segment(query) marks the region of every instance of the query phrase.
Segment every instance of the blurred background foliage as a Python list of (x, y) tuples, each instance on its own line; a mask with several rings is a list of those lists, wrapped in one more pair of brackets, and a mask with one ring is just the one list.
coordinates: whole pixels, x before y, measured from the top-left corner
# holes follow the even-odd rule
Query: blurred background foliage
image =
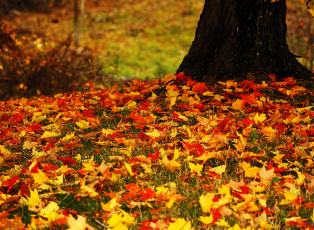
[[(11, 97), (42, 95), (50, 95), (60, 92), (70, 92), (74, 90), (83, 90), (85, 86), (101, 88), (109, 86), (119, 81), (138, 78), (143, 80), (162, 77), (166, 74), (175, 72), (189, 48), (193, 40), (199, 17), (205, 1), (185, 0), (178, 1), (174, 0), (85, 0), (84, 19), (80, 25), (79, 46), (74, 46), (73, 37), (74, 0), (2, 0), (0, 4), (1, 23), (0, 30), (0, 99), (7, 99)], [(307, 9), (305, 4), (301, 4), (294, 0), (287, 0), (287, 17), (288, 33), (287, 38), (290, 50), (300, 58), (301, 63), (313, 70), (314, 61), (313, 53), (314, 27), (313, 18)]]

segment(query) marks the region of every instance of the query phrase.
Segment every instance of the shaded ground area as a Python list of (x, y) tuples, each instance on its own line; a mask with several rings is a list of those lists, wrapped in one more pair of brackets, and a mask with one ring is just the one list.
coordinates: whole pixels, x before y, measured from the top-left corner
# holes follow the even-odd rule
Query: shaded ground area
[[(156, 1), (150, 0), (140, 1), (120, 0), (116, 1), (87, 1), (86, 5), (84, 26), (80, 35), (80, 44), (94, 49), (97, 53), (98, 59), (103, 65), (104, 72), (112, 76), (142, 79), (160, 77), (168, 73), (174, 73), (188, 49), (193, 39), (199, 16), (203, 7), (203, 1), (195, 1), (189, 0), (181, 1), (167, 0)], [(50, 14), (24, 13), (10, 18), (13, 24), (43, 33), (49, 37), (61, 39), (69, 35), (73, 30), (73, 1), (69, 1), (60, 7), (52, 9)], [(287, 2), (288, 8), (287, 20), (288, 26), (288, 41), (290, 49), (298, 56), (304, 56), (302, 62), (309, 67), (313, 67), (313, 45), (313, 35), (314, 27), (310, 15), (307, 11), (306, 6), (291, 0)]]
[[(100, 61), (104, 66), (103, 71), (111, 75), (122, 76), (130, 78), (151, 78), (160, 77), (168, 73), (175, 72), (178, 65), (187, 51), (193, 38), (199, 16), (203, 5), (202, 1), (168, 1), (164, 0), (160, 1), (131, 1), (122, 0), (118, 1), (111, 1), (87, 2), (85, 18), (84, 24), (80, 38), (80, 42), (81, 46), (87, 46), (94, 49)], [(51, 13), (45, 14), (24, 13), (10, 18), (11, 22), (19, 27), (37, 31), (44, 34), (49, 37), (63, 39), (69, 35), (73, 30), (73, 4), (71, 2), (59, 8), (52, 9)]]

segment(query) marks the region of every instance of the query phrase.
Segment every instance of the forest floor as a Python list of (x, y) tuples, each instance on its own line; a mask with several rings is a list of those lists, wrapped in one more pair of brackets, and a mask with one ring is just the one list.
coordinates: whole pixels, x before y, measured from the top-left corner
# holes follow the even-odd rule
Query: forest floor
[[(98, 60), (102, 65), (105, 73), (118, 79), (150, 79), (162, 77), (166, 74), (175, 73), (183, 58), (186, 54), (193, 40), (199, 17), (203, 7), (204, 1), (183, 0), (185, 1), (165, 0), (156, 1), (152, 0), (137, 0), (99, 1), (86, 1), (84, 21), (81, 27), (79, 37), (79, 43), (81, 47), (87, 46), (93, 49)], [(73, 32), (73, 1), (69, 1), (57, 8), (53, 8), (50, 13), (25, 13), (19, 12), (9, 19), (11, 23), (19, 28), (26, 29), (42, 34), (51, 39), (63, 40)], [(313, 47), (314, 25), (312, 18), (305, 5), (291, 0), (286, 2), (288, 7), (287, 16), (288, 31), (287, 38), (290, 50), (298, 56), (303, 56), (302, 63), (310, 68), (314, 66)]]
[[(136, 1), (119, 0), (115, 1), (88, 1), (84, 25), (80, 41), (81, 47), (88, 45), (93, 49), (105, 72), (119, 79), (132, 79), (101, 90), (94, 90), (93, 84), (86, 85), (88, 90), (81, 92), (76, 91), (46, 96), (35, 87), (38, 97), (29, 98), (21, 97), (0, 101), (0, 229), (110, 229), (117, 230), (132, 229), (153, 230), (226, 229), (231, 230), (248, 229), (314, 229), (314, 91), (290, 77), (279, 81), (271, 74), (268, 80), (258, 83), (251, 79), (241, 81), (231, 80), (210, 85), (194, 81), (183, 74), (173, 75), (167, 73), (173, 73), (190, 46), (203, 3), (195, 1)], [(22, 65), (26, 73), (35, 72), (36, 81), (46, 76), (46, 88), (59, 81), (74, 78), (76, 70), (58, 60), (70, 59), (70, 63), (76, 63), (76, 52), (68, 52), (73, 56), (64, 56), (56, 45), (51, 51), (46, 41), (66, 39), (73, 29), (73, 7), (67, 4), (46, 14), (30, 14), (13, 11), (9, 23), (22, 30), (35, 28), (35, 34), (17, 36), (12, 27), (5, 27), (10, 43), (3, 48), (13, 57), (1, 57), (3, 61), (8, 61), (13, 66), (0, 65), (1, 70), (16, 75), (16, 79), (23, 75)], [(19, 82), (14, 88), (19, 91), (27, 90), (27, 83)], [(32, 50), (23, 53), (23, 48), (30, 40)], [(59, 75), (61, 79), (50, 79), (51, 71)]]
[(37, 228), (54, 229), (140, 229), (144, 230), (165, 229), (173, 230), (208, 229), (314, 229), (314, 92), (299, 85), (291, 77), (279, 82), (272, 76), (267, 83), (257, 84), (249, 80), (220, 82), (213, 86), (206, 86), (180, 74), (150, 81), (133, 80), (122, 85), (98, 91), (91, 90), (84, 93), (60, 94), (50, 97), (19, 98), (0, 102), (0, 229), (33, 229)]

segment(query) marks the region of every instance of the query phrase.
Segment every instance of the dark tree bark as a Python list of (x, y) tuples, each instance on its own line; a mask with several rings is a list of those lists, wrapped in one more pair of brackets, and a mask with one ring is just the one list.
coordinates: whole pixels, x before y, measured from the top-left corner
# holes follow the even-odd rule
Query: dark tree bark
[(192, 76), (195, 80), (209, 82), (217, 80), (224, 80), (236, 77), (245, 77), (249, 74), (274, 73), (280, 78), (287, 77), (310, 79), (313, 73), (297, 61), (295, 57), (289, 50), (286, 41), (286, 0), (282, 0), (272, 3), (268, 0), (205, 0), (205, 5), (199, 21), (194, 40), (188, 53), (183, 60), (177, 72), (183, 72), (188, 76)]
[(47, 7), (50, 1), (51, 0), (0, 0), (0, 18), (4, 16), (10, 12), (10, 10), (14, 9), (22, 11), (39, 11), (44, 12), (48, 10)]

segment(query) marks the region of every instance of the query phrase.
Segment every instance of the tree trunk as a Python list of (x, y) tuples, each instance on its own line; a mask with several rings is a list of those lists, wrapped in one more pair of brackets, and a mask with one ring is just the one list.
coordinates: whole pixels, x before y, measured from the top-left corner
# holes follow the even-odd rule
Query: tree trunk
[(195, 80), (209, 82), (230, 79), (236, 77), (245, 77), (249, 74), (264, 74), (275, 73), (279, 78), (288, 77), (310, 79), (314, 74), (298, 62), (293, 54), (289, 50), (286, 41), (286, 1), (282, 0), (272, 3), (268, 0), (205, 0), (205, 5), (199, 21), (194, 40), (188, 53), (183, 60), (177, 72), (183, 72), (188, 76), (192, 76)]

